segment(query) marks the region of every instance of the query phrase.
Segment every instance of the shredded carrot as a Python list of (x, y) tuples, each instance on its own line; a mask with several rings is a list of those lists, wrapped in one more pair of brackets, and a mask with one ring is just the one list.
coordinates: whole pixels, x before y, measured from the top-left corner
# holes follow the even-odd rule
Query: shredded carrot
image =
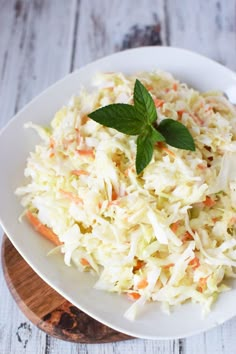
[(52, 150), (55, 146), (55, 141), (51, 136), (50, 138), (50, 145), (49, 145)]
[(33, 226), (36, 231), (37, 231), (46, 238), (57, 246), (62, 244), (59, 240), (57, 235), (49, 228), (40, 222), (38, 218), (29, 211), (27, 211), (26, 216), (31, 225)]
[(198, 116), (196, 115), (190, 114), (193, 119), (195, 122), (196, 123), (201, 126), (204, 125), (204, 121)]
[(175, 233), (176, 233), (179, 227), (180, 222), (178, 221), (174, 222), (176, 223), (171, 224), (170, 229)]
[(145, 264), (145, 262), (141, 260), (138, 259), (136, 264), (133, 268), (133, 271), (136, 271), (142, 268)]
[(149, 91), (152, 91), (153, 90), (153, 86), (149, 85), (146, 85), (146, 89)]
[(128, 298), (132, 300), (133, 301), (138, 300), (139, 299), (141, 295), (140, 294), (136, 292), (131, 292), (133, 293), (127, 293)]
[(230, 223), (233, 224), (236, 222), (236, 216), (235, 216), (230, 219)]
[(148, 281), (146, 279), (142, 279), (142, 281), (141, 279), (137, 285), (138, 290), (139, 289), (143, 289), (147, 287), (148, 285)]
[(113, 187), (112, 190), (112, 201), (114, 201), (118, 199), (119, 196)]
[(177, 91), (178, 87), (178, 84), (176, 83), (174, 83), (172, 87), (173, 89), (173, 90)]
[(185, 242), (193, 239), (193, 236), (187, 231), (186, 231), (182, 238), (182, 242)]
[(53, 152), (51, 152), (49, 156), (51, 158), (55, 156), (55, 153)]
[(189, 113), (185, 110), (178, 110), (177, 112), (179, 116), (180, 114), (181, 118), (184, 113)]
[(189, 265), (193, 268), (191, 269), (195, 269), (194, 270), (200, 266), (200, 262), (198, 257), (195, 256), (189, 263)]
[(198, 284), (198, 288), (197, 288), (199, 292), (203, 292), (206, 288), (208, 276), (204, 278), (200, 278)]
[(161, 107), (164, 105), (165, 101), (161, 99), (155, 98), (154, 100), (155, 106), (156, 108)]
[(205, 206), (210, 207), (214, 206), (216, 204), (216, 200), (215, 202), (211, 197), (207, 196), (206, 197), (206, 198), (204, 202), (203, 203)]
[(80, 150), (78, 149), (76, 150), (79, 155), (84, 156), (89, 156), (94, 158), (94, 151), (93, 149), (85, 150)]
[[(215, 223), (220, 220), (220, 217), (214, 217), (213, 216), (212, 221)], [(233, 219), (233, 218), (232, 217), (232, 219)]]
[(202, 170), (204, 170), (208, 167), (206, 165), (202, 164), (198, 164), (197, 167)]
[(61, 189), (60, 188), (60, 193), (66, 198), (76, 203), (76, 204), (80, 204), (83, 203), (83, 200), (76, 195), (75, 195), (71, 192), (65, 191)]
[(87, 259), (83, 258), (82, 259), (81, 257), (80, 262), (83, 266), (90, 266), (90, 264)]
[(79, 176), (84, 175), (88, 176), (89, 174), (87, 171), (83, 170), (72, 170), (71, 173), (73, 175)]
[(161, 268), (165, 269), (169, 269), (169, 268), (174, 266), (174, 263), (170, 263), (170, 264), (165, 265)]
[(166, 147), (164, 143), (160, 142), (158, 142), (157, 145), (160, 149), (164, 151), (171, 156), (175, 158), (176, 156), (173, 152)]

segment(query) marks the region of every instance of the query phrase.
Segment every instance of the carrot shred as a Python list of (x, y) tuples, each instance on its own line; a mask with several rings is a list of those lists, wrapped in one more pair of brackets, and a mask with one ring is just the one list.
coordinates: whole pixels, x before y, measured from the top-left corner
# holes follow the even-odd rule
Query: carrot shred
[(52, 150), (55, 146), (55, 141), (51, 136), (50, 138), (50, 142), (49, 146)]
[(112, 201), (113, 201), (117, 200), (119, 196), (116, 192), (114, 188), (112, 188)]
[(202, 170), (204, 170), (208, 167), (206, 165), (202, 164), (198, 164), (197, 167)]
[(142, 268), (145, 264), (145, 262), (141, 260), (138, 259), (136, 264), (133, 268), (133, 271), (137, 271)]
[(208, 207), (211, 207), (215, 205), (216, 204), (216, 200), (215, 202), (211, 197), (207, 196), (206, 197), (205, 201), (203, 201), (203, 204)]
[(76, 203), (76, 204), (80, 204), (83, 203), (83, 200), (77, 196), (70, 192), (62, 190), (63, 189), (60, 189), (60, 193), (66, 198)]
[(80, 261), (81, 265), (86, 266), (90, 266), (90, 264), (87, 259), (83, 258), (81, 258)]
[(177, 112), (179, 116), (180, 114), (181, 118), (184, 113), (189, 113), (185, 110), (178, 110)]
[(169, 268), (174, 266), (174, 263), (170, 263), (170, 264), (165, 265), (161, 268), (165, 269), (169, 269)]
[(143, 289), (147, 287), (148, 285), (148, 281), (146, 279), (142, 279), (142, 281), (141, 279), (137, 285), (138, 290), (139, 289)]
[(176, 156), (173, 152), (166, 147), (164, 143), (160, 142), (158, 142), (157, 145), (160, 149), (164, 151), (171, 156), (175, 158)]
[(88, 176), (89, 174), (87, 171), (83, 170), (72, 170), (71, 173), (73, 175), (79, 176), (84, 175)]
[(198, 291), (202, 293), (206, 288), (208, 276), (204, 278), (200, 278), (198, 284)]
[(76, 150), (79, 155), (84, 156), (89, 156), (94, 158), (95, 157), (94, 152), (95, 151), (91, 149), (87, 150), (86, 149), (82, 150), (84, 149), (80, 150), (78, 149)]
[(174, 222), (173, 224), (171, 224), (170, 228), (172, 231), (172, 232), (176, 233), (179, 227), (180, 222), (178, 221)]
[(139, 299), (141, 295), (140, 294), (136, 292), (131, 292), (133, 293), (127, 293), (128, 298), (132, 300), (133, 301), (138, 300)]
[(155, 98), (154, 101), (155, 107), (158, 108), (163, 106), (165, 102), (165, 101), (161, 99)]
[(200, 266), (200, 262), (198, 257), (195, 256), (189, 263), (189, 264), (192, 268), (194, 270)]
[(153, 90), (153, 86), (149, 85), (146, 85), (146, 89), (149, 91), (152, 91)]
[(176, 83), (174, 83), (172, 87), (174, 91), (177, 91), (178, 87), (178, 84)]
[(185, 241), (193, 240), (193, 236), (187, 231), (186, 231), (182, 238), (182, 242), (187, 242)]
[(45, 225), (41, 223), (39, 219), (29, 211), (27, 211), (26, 216), (29, 222), (34, 228), (34, 229), (46, 238), (57, 246), (62, 244), (59, 240), (58, 236), (49, 228)]
[(230, 220), (231, 225), (232, 224), (236, 223), (236, 216), (232, 217)]

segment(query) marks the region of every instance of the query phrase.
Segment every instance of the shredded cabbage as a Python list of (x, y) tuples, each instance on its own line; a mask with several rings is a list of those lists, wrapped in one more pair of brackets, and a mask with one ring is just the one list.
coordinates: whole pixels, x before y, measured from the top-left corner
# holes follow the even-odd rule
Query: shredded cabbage
[[(35, 129), (42, 140), (29, 157), (25, 171), (28, 183), (17, 189), (16, 194), (21, 197), (23, 207), (37, 218), (39, 222), (55, 233), (62, 244), (59, 248), (64, 255), (65, 264), (69, 266), (73, 263), (81, 271), (90, 271), (97, 274), (96, 288), (127, 295), (135, 301), (124, 315), (132, 320), (147, 301), (158, 301), (166, 313), (174, 306), (190, 300), (201, 304), (206, 313), (219, 294), (228, 289), (223, 283), (226, 277), (235, 277), (236, 257), (236, 133), (235, 128), (236, 116), (234, 107), (218, 92), (200, 93), (175, 79), (168, 73), (156, 71), (149, 73), (141, 73), (129, 78), (121, 73), (108, 73), (96, 75), (94, 92), (89, 93), (83, 90), (56, 114), (49, 127), (41, 127), (29, 122), (28, 127)], [(136, 137), (122, 134), (113, 129), (102, 126), (87, 117), (88, 113), (107, 104), (120, 102), (132, 104), (134, 83), (136, 78), (142, 81), (155, 101), (159, 121), (170, 118), (181, 121), (190, 130), (196, 145), (196, 152), (177, 149), (170, 146), (166, 149), (156, 146), (152, 160), (140, 176), (135, 171)]]

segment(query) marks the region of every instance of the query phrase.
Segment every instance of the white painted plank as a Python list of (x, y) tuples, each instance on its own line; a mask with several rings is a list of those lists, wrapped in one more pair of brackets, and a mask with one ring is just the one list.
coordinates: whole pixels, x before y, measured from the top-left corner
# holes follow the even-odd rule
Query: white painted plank
[[(26, 0), (24, 1), (18, 1), (18, 10), (14, 10), (13, 1), (6, 2), (1, 13), (0, 32), (6, 38), (1, 45), (1, 53), (3, 57), (2, 61), (0, 62), (1, 84), (0, 98), (1, 104), (0, 124), (2, 125), (18, 110), (32, 98), (44, 89), (68, 73), (70, 66), (72, 41), (73, 41), (74, 14), (76, 4), (76, 0), (64, 1), (35, 1)], [(8, 57), (5, 64), (4, 57)]]
[(203, 0), (196, 1), (182, 0), (181, 2), (177, 0), (166, 0), (166, 6), (168, 21), (169, 45), (191, 49), (203, 54), (228, 66), (229, 68), (236, 69), (236, 32), (235, 9), (235, 1)]
[[(236, 68), (236, 33), (235, 22), (236, 18), (235, 9), (236, 1), (225, 1), (223, 2), (215, 0), (205, 1), (206, 0), (194, 1), (182, 0), (181, 3), (176, 0), (167, 0), (166, 4), (167, 30), (168, 44), (193, 50), (203, 54), (235, 70)], [(233, 335), (236, 324), (236, 318), (224, 324), (203, 334), (189, 338), (184, 341), (184, 352), (194, 354), (203, 353), (226, 354), (236, 352), (236, 340)]]
[[(69, 71), (73, 38), (74, 15), (77, 2), (73, 0), (69, 1), (32, 1), (28, 0), (22, 1), (10, 1), (3, 2), (0, 12), (0, 102), (1, 111), (0, 118), (0, 126), (4, 125), (18, 109), (49, 85), (65, 75)], [(50, 346), (47, 340), (46, 334), (40, 331), (23, 316), (11, 297), (7, 289), (1, 271), (0, 274), (0, 287), (1, 291), (0, 314), (0, 353), (20, 354), (25, 353), (33, 354), (50, 353)]]
[(135, 1), (105, 0), (100, 1), (94, 0), (81, 0), (81, 2), (76, 40), (76, 47), (73, 67), (78, 67), (101, 57), (123, 49), (144, 45), (156, 45), (165, 42), (165, 32), (161, 31), (164, 27), (164, 0), (139, 0)]

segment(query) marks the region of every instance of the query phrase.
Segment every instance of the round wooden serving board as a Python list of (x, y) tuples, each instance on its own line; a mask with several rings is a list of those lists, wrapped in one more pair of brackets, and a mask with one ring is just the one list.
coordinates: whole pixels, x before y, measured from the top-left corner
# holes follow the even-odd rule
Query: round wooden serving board
[(48, 334), (57, 338), (68, 341), (84, 343), (103, 343), (131, 339), (131, 337), (116, 331), (100, 323), (83, 312), (66, 300), (42, 280), (31, 268), (14, 247), (5, 235), (2, 244), (2, 262), (3, 270), (6, 282), (11, 293), (16, 302), (26, 317), (39, 328)]

